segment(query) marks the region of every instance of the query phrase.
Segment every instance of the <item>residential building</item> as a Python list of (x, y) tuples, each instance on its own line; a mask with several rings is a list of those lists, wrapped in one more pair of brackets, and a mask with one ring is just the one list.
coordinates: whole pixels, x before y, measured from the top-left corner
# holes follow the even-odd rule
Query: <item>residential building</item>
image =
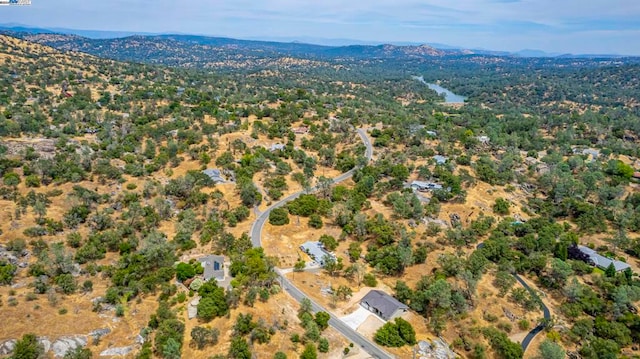
[(314, 261), (324, 267), (324, 260), (326, 256), (335, 260), (336, 258), (334, 254), (326, 250), (321, 242), (315, 241), (308, 241), (301, 245), (300, 249), (309, 255)]
[(213, 278), (217, 280), (221, 281), (225, 279), (224, 266), (224, 256), (214, 255), (210, 255), (197, 260), (202, 264), (204, 270), (203, 275), (204, 280), (207, 281)]
[(613, 264), (617, 272), (623, 271), (631, 267), (630, 265), (624, 262), (618, 260), (612, 259), (606, 257), (601, 255), (594, 250), (588, 247), (582, 245), (578, 245), (579, 250), (583, 253), (588, 256), (592, 263), (597, 267), (604, 270), (608, 268), (612, 264)]
[(409, 310), (408, 306), (402, 303), (393, 297), (380, 290), (371, 290), (368, 294), (364, 296), (360, 302), (360, 305), (385, 320), (391, 320), (403, 314)]
[(217, 169), (207, 169), (202, 172), (206, 175), (209, 176), (214, 183), (225, 183), (226, 181), (222, 176), (221, 170)]

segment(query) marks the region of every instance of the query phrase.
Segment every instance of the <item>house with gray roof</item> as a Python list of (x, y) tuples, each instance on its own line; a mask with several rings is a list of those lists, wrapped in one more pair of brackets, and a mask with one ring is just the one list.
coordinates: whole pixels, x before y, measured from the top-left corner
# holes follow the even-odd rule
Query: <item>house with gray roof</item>
[(583, 253), (588, 256), (592, 263), (597, 267), (604, 270), (608, 268), (612, 263), (617, 273), (618, 272), (623, 271), (630, 268), (630, 265), (624, 262), (618, 260), (612, 259), (606, 257), (601, 255), (594, 250), (588, 247), (582, 245), (578, 245), (579, 250)]
[(409, 307), (388, 294), (380, 290), (371, 290), (368, 294), (364, 296), (360, 302), (360, 305), (385, 320), (391, 320), (403, 314), (408, 311)]
[(323, 244), (318, 241), (309, 241), (304, 243), (300, 247), (300, 249), (309, 255), (314, 261), (318, 263), (322, 266), (324, 266), (324, 260), (326, 256), (327, 256), (335, 260), (336, 259), (335, 255), (325, 249)]
[(217, 184), (218, 183), (225, 183), (226, 181), (222, 176), (221, 170), (217, 169), (207, 169), (203, 171), (204, 174), (211, 178), (212, 181)]
[(219, 281), (225, 280), (224, 265), (224, 256), (214, 255), (208, 255), (210, 256), (203, 257), (197, 260), (201, 263), (204, 270), (203, 275), (204, 280), (207, 281), (213, 278)]

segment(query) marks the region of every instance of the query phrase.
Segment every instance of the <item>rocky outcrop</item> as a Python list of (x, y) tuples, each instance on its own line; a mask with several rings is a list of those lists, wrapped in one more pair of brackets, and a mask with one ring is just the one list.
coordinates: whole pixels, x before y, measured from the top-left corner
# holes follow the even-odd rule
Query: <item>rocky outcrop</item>
[(121, 347), (111, 348), (105, 350), (100, 353), (100, 357), (109, 357), (120, 356), (124, 356), (130, 353), (134, 350), (135, 346), (129, 346), (125, 347)]
[(197, 315), (197, 307), (199, 303), (201, 298), (198, 296), (191, 301), (187, 307), (188, 318), (191, 319), (195, 318)]
[(506, 317), (512, 322), (514, 322), (519, 319), (519, 318), (508, 309), (506, 307), (502, 307), (503, 312)]
[(0, 259), (5, 261), (20, 268), (27, 268), (30, 255), (30, 251), (24, 250), (19, 253), (15, 253), (6, 249), (6, 247), (0, 244)]
[(78, 347), (85, 347), (87, 344), (87, 337), (79, 335), (80, 336), (69, 336), (61, 337), (51, 344), (51, 349), (55, 357), (62, 357), (69, 351), (74, 349)]
[(432, 342), (424, 341), (419, 341), (417, 347), (416, 358), (423, 359), (454, 359), (459, 357), (450, 349), (448, 344), (442, 339), (436, 339)]
[(140, 345), (142, 345), (146, 342), (145, 337), (140, 334), (138, 334), (135, 339), (135, 342)]
[(2, 342), (0, 342), (0, 355), (2, 355), (2, 356), (11, 354), (14, 350), (17, 342), (18, 341), (14, 339), (10, 339)]
[(45, 353), (48, 352), (51, 348), (52, 343), (51, 342), (47, 337), (39, 337), (38, 339), (37, 337), (37, 342), (42, 346)]
[(108, 328), (103, 328), (101, 329), (97, 329), (89, 333), (89, 336), (94, 337), (92, 338), (98, 339), (110, 333), (112, 329)]
[[(52, 351), (55, 358), (62, 358), (69, 350), (72, 350), (78, 347), (84, 347), (88, 344), (87, 340), (87, 336), (81, 335), (77, 335), (75, 336), (64, 336), (59, 338), (53, 342), (47, 337), (41, 337), (37, 338), (38, 343), (43, 347), (45, 353)], [(15, 349), (17, 341), (16, 339), (11, 339), (0, 342), (0, 356), (11, 355)]]

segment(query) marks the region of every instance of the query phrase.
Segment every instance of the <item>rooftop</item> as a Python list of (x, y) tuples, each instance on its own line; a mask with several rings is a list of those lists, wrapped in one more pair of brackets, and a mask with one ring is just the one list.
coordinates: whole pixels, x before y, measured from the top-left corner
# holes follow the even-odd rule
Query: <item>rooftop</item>
[(211, 178), (214, 182), (219, 183), (223, 183), (226, 181), (225, 180), (222, 176), (221, 171), (218, 169), (207, 169), (203, 171), (203, 173)]
[(321, 242), (315, 241), (309, 241), (302, 244), (299, 248), (310, 256), (315, 261), (324, 266), (324, 262), (323, 258), (326, 256), (335, 257), (325, 249)]
[(364, 296), (360, 302), (366, 308), (370, 310), (375, 309), (376, 314), (380, 315), (382, 318), (387, 319), (391, 318), (397, 310), (401, 309), (404, 310), (408, 310), (408, 306), (404, 304), (388, 294), (380, 290), (371, 290), (368, 294)]
[(219, 280), (223, 280), (225, 276), (224, 271), (224, 256), (214, 255), (208, 255), (210, 256), (203, 257), (197, 260), (203, 265), (204, 271), (203, 275), (206, 282), (207, 281), (213, 278)]
[(589, 257), (596, 267), (605, 269), (609, 267), (612, 262), (616, 271), (621, 271), (625, 270), (631, 266), (624, 262), (618, 260), (612, 259), (606, 257), (601, 255), (594, 250), (588, 247), (579, 244), (578, 248), (584, 253), (589, 256)]

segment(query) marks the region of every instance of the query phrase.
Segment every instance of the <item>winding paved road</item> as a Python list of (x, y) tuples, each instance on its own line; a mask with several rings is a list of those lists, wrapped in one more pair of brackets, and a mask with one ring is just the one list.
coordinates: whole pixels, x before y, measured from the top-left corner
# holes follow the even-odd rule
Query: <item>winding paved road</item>
[[(330, 314), (329, 324), (344, 336), (374, 358), (381, 358), (390, 359), (394, 357), (354, 330), (333, 314), (314, 301), (309, 298), (311, 301), (313, 312), (325, 311)], [(270, 213), (273, 209), (278, 208), (299, 197), (305, 191), (300, 191), (288, 196), (267, 208), (264, 212), (260, 214), (252, 226), (250, 232), (253, 247), (261, 247), (261, 242), (262, 232), (264, 225), (268, 219)], [(283, 290), (299, 302), (308, 297), (284, 276), (282, 269), (276, 268), (276, 272), (282, 285)], [(371, 160), (373, 153), (373, 149), (372, 145), (363, 129), (357, 129), (357, 133), (365, 145), (366, 149), (365, 154), (367, 161)], [(355, 168), (333, 179), (333, 184), (341, 182), (351, 177), (357, 168)], [(318, 190), (315, 186), (311, 191)]]
[[(544, 329), (545, 323), (540, 323), (528, 333), (521, 343), (522, 348), (524, 353), (535, 336)], [(514, 278), (533, 296), (537, 296), (537, 293), (535, 293), (534, 289), (529, 286), (517, 273), (513, 273)], [(543, 312), (543, 316), (545, 320), (550, 320), (551, 316), (550, 312), (548, 308), (544, 303), (545, 302), (540, 301), (542, 308)], [(484, 243), (479, 243), (475, 248), (480, 249), (484, 246)]]
[[(252, 226), (250, 232), (252, 243), (254, 247), (261, 247), (261, 235), (264, 225), (268, 219), (270, 213), (273, 209), (281, 207), (287, 203), (299, 197), (305, 191), (300, 191), (290, 195), (270, 206), (262, 213), (258, 217)], [(366, 147), (365, 156), (367, 161), (371, 160), (373, 153), (373, 148), (371, 143), (363, 129), (357, 129), (357, 132)], [(351, 169), (353, 170), (348, 171), (333, 179), (333, 184), (341, 182), (352, 177), (353, 174), (357, 168)], [(311, 191), (317, 190), (317, 187), (313, 187)]]
[[(529, 332), (523, 340), (521, 344), (524, 353), (527, 349), (527, 348), (535, 336), (544, 329), (546, 323), (540, 323), (534, 328)], [(535, 296), (537, 295), (534, 291), (518, 274), (514, 273), (513, 275), (518, 282), (533, 295)], [(540, 302), (542, 307), (544, 319), (549, 320), (551, 319), (551, 315), (549, 310), (547, 306), (541, 301)]]
[(278, 270), (276, 271), (280, 277), (281, 284), (284, 290), (296, 300), (300, 303), (304, 298), (308, 298), (311, 302), (312, 312), (324, 311), (330, 314), (329, 324), (344, 336), (367, 353), (374, 358), (394, 358), (394, 357), (354, 330), (340, 319), (313, 300), (309, 298), (301, 291)]

